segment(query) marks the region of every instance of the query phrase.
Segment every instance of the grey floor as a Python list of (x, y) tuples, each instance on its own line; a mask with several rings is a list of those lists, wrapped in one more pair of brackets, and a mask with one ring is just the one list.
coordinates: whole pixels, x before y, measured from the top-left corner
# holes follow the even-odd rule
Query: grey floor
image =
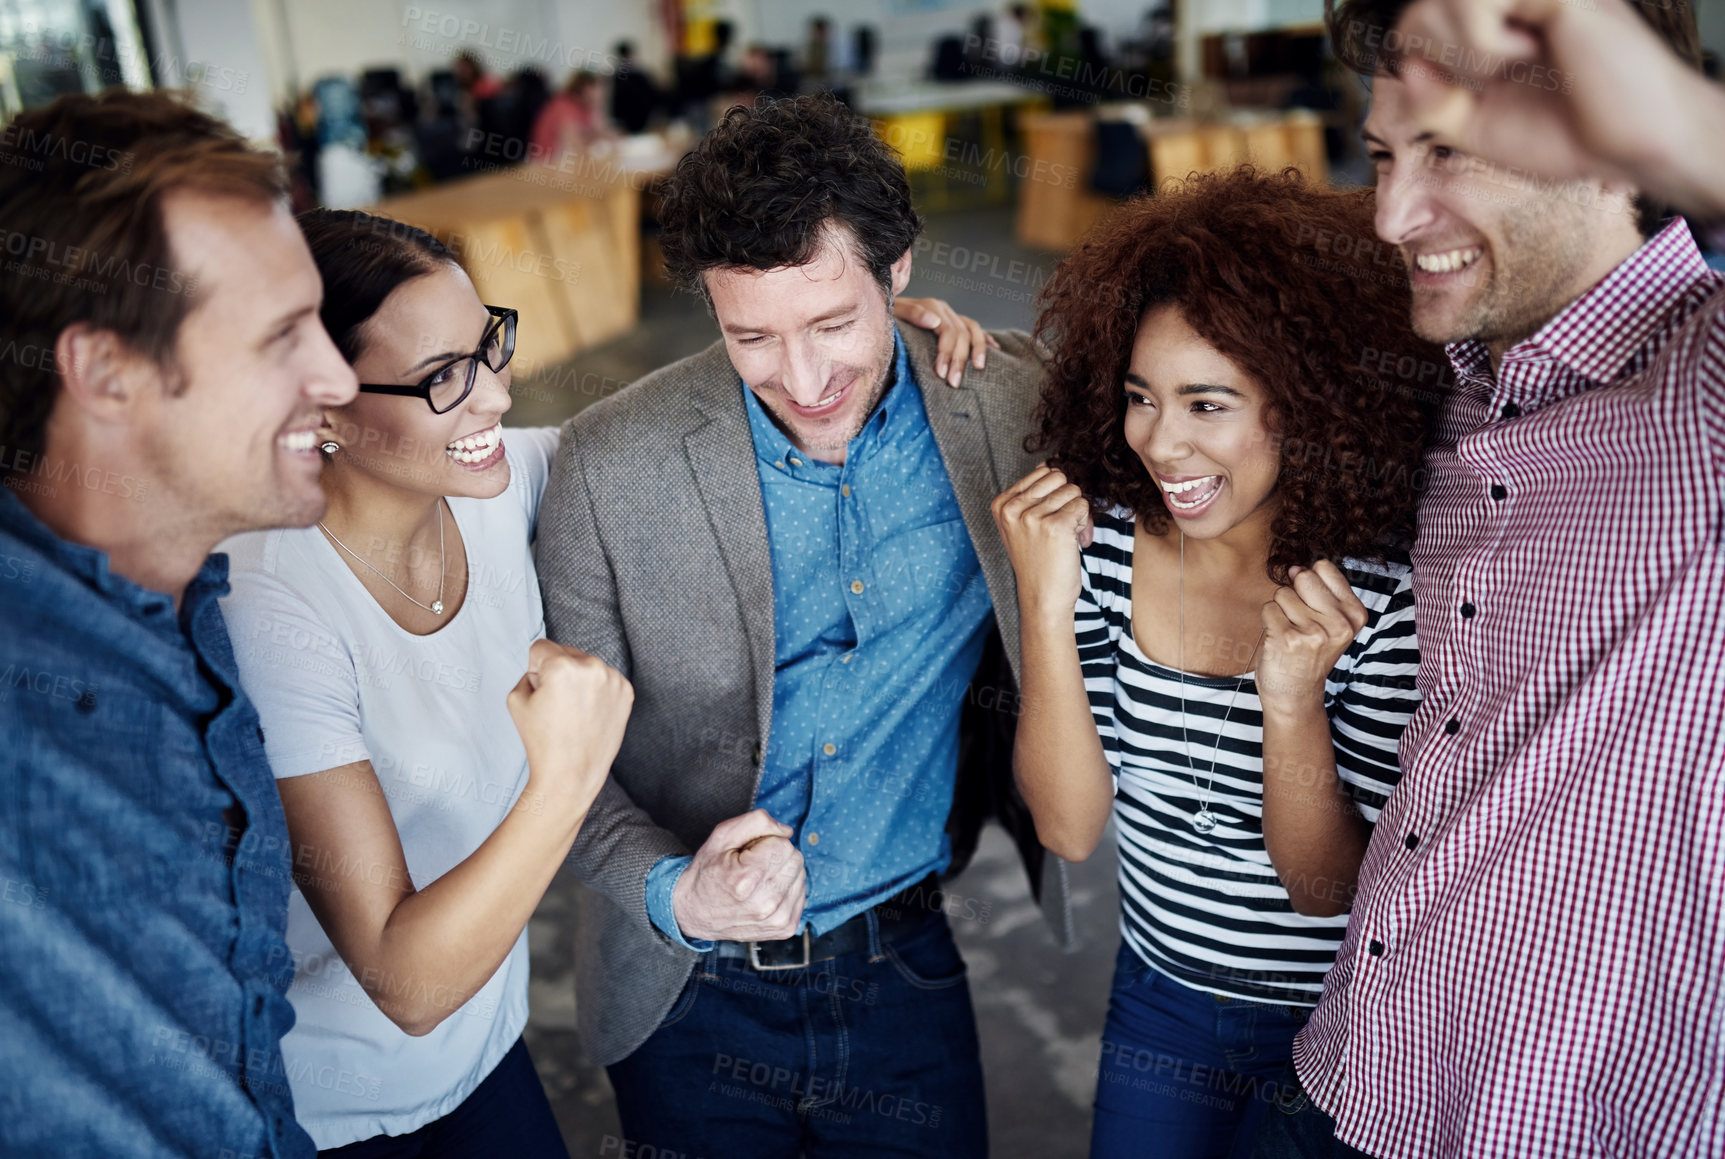
[[(1072, 885), (1081, 945), (1074, 955), (1060, 952), (1039, 918), (1017, 859), (1003, 831), (990, 828), (972, 864), (952, 888), (979, 901), (973, 911), (987, 920), (953, 920), (955, 934), (966, 959), (980, 1028), (993, 1155), (1060, 1159), (1086, 1155), (1100, 1034), (1118, 934), (1112, 833), (1090, 862), (1073, 867)], [(575, 1159), (621, 1155), (617, 1119), (606, 1074), (582, 1059), (575, 1029), (572, 922), (581, 885), (565, 870), (554, 882), (532, 920), (532, 1012), (526, 1038)], [(988, 209), (931, 215), (917, 250), (909, 294), (943, 297), (992, 328), (1030, 328), (1035, 290), (1051, 275), (1056, 258), (1012, 242), (1010, 210)], [(657, 367), (706, 347), (718, 334), (702, 303), (691, 296), (649, 287), (644, 295), (642, 323), (627, 336), (517, 385), (510, 425), (552, 424)]]

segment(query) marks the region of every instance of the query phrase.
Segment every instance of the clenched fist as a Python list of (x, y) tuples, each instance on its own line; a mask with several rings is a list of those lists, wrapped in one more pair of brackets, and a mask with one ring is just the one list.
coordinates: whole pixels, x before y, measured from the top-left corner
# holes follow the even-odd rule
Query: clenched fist
[(765, 810), (757, 809), (717, 824), (678, 880), (673, 893), (673, 911), (685, 938), (742, 941), (773, 941), (792, 937), (800, 926), (808, 888), (802, 854), (790, 840), (795, 831), (773, 819)]
[(1326, 678), (1368, 620), (1367, 611), (1340, 570), (1328, 560), (1320, 560), (1311, 568), (1290, 568), (1291, 585), (1278, 588), (1274, 599), (1263, 606), (1262, 617), (1265, 633), (1256, 679), (1260, 699), (1267, 713), (1299, 713), (1315, 707), (1322, 712)]
[(1062, 472), (1042, 464), (997, 496), (990, 507), (1017, 577), (1020, 606), (1027, 618), (1038, 613), (1070, 615), (1081, 591), (1080, 550), (1090, 544), (1092, 532), (1089, 505), (1077, 486), (1069, 482)]
[(530, 780), (524, 792), (536, 794), (535, 801), (585, 811), (599, 792), (620, 747), (633, 702), (633, 685), (616, 670), (595, 656), (546, 639), (538, 639), (529, 648), (527, 670), (507, 698), (507, 706), (527, 753)]

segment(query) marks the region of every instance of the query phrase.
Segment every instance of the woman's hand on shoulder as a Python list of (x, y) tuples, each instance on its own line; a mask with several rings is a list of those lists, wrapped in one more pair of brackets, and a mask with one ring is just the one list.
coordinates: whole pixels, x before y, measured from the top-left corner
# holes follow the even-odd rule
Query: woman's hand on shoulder
[(995, 498), (990, 508), (1017, 577), (1020, 606), (1026, 617), (1043, 614), (1069, 617), (1081, 591), (1080, 550), (1091, 542), (1092, 527), (1089, 504), (1079, 489), (1060, 471), (1042, 463)]
[(1319, 560), (1310, 568), (1290, 568), (1290, 585), (1279, 588), (1273, 600), (1265, 604), (1262, 613), (1265, 634), (1255, 681), (1265, 711), (1289, 714), (1323, 710), (1326, 678), (1366, 624), (1369, 614), (1340, 569), (1329, 560)]
[(967, 356), (976, 369), (984, 368), (987, 348), (999, 349), (999, 343), (974, 319), (959, 313), (944, 300), (937, 298), (913, 298), (900, 296), (893, 300), (893, 317), (902, 322), (937, 333), (936, 372), (952, 387), (960, 386)]

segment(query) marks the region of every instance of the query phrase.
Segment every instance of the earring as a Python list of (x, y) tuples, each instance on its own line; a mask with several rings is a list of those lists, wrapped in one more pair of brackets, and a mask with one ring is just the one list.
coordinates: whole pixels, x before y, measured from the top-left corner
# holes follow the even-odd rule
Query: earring
[(323, 453), (332, 455), (340, 449), (338, 444), (333, 441), (327, 441), (322, 443), (320, 448)]

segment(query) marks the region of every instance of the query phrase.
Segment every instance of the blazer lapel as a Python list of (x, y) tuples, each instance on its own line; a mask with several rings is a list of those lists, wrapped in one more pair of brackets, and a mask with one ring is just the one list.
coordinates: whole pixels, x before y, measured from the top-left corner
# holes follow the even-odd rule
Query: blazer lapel
[(1017, 598), (1014, 574), (993, 520), (991, 503), (1002, 488), (996, 475), (978, 393), (969, 387), (970, 378), (980, 372), (967, 368), (965, 383), (955, 390), (936, 374), (933, 363), (934, 336), (924, 331), (903, 328), (907, 351), (924, 403), (930, 426), (946, 467), (969, 535), (982, 566), (1000, 631), (1007, 642), (1007, 652), (1016, 677), (1018, 650)]
[(702, 420), (684, 435), (684, 444), (696, 483), (738, 603), (748, 642), (754, 679), (760, 745), (767, 745), (773, 704), (774, 642), (774, 597), (770, 553), (755, 453), (740, 393), (741, 387), (725, 359), (725, 373), (706, 376), (715, 386), (693, 399)]

